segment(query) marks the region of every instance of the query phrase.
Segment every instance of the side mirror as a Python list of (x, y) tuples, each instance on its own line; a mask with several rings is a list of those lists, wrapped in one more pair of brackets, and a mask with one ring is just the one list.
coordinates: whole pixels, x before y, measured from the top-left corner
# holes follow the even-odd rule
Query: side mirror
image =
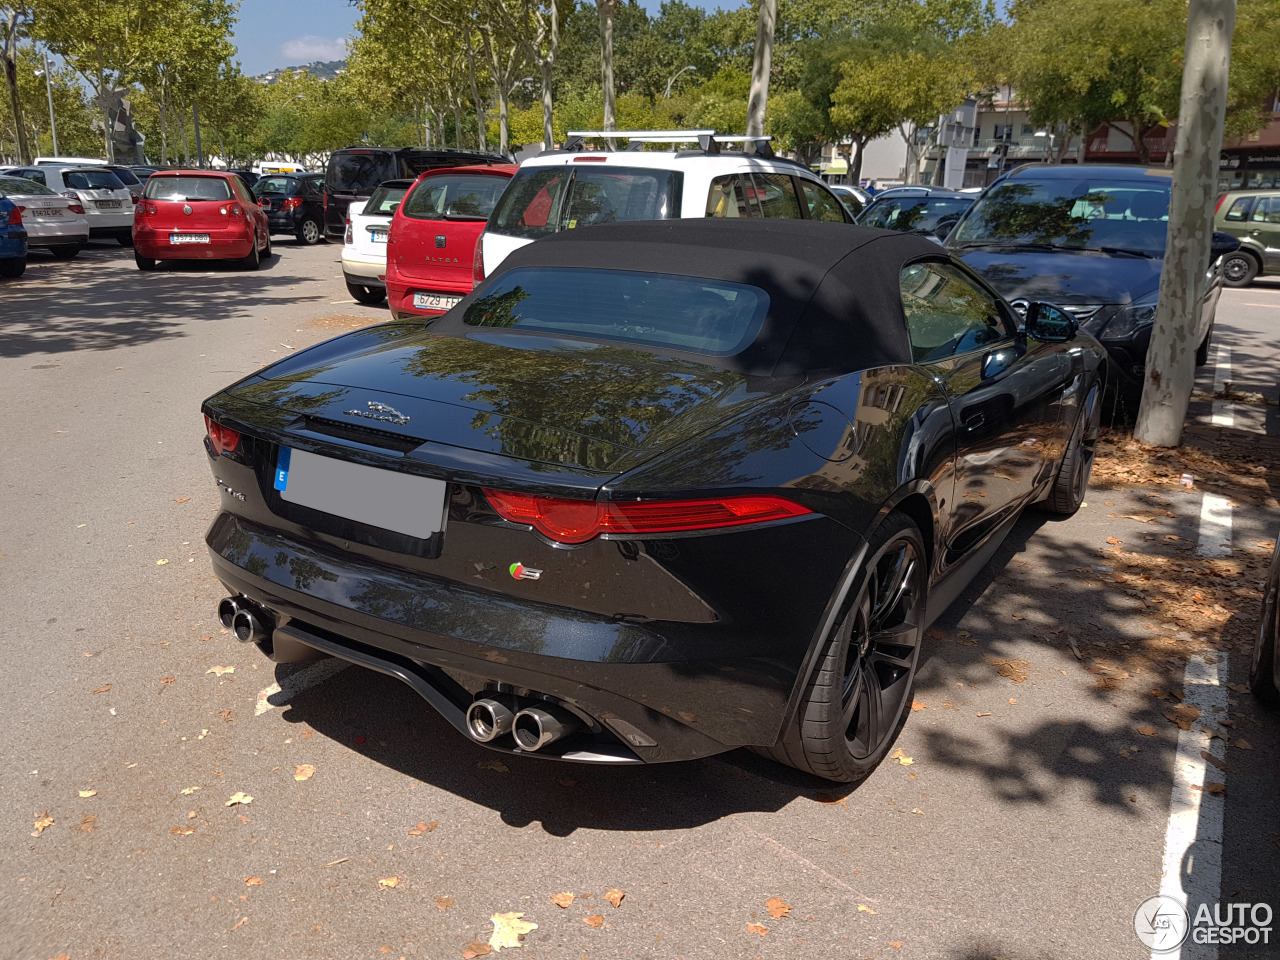
[(1074, 338), (1078, 329), (1077, 321), (1071, 314), (1052, 304), (1044, 302), (1033, 302), (1027, 305), (1024, 330), (1029, 338), (1043, 342), (1067, 342)]
[(1216, 231), (1212, 234), (1211, 245), (1211, 263), (1226, 255), (1234, 252), (1240, 248), (1240, 239), (1225, 233)]

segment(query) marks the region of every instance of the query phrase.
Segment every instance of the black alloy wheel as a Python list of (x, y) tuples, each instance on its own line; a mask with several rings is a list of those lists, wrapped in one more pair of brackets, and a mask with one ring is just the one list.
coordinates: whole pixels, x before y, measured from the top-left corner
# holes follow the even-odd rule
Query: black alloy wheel
[(308, 245), (314, 245), (320, 242), (323, 237), (319, 223), (315, 220), (309, 217), (304, 219), (298, 227), (296, 236), (299, 242)]
[(1222, 261), (1222, 270), (1224, 282), (1229, 287), (1241, 287), (1248, 286), (1258, 274), (1260, 268), (1257, 260), (1247, 252), (1237, 251), (1227, 255)]
[(1269, 576), (1265, 589), (1261, 621), (1254, 645), (1249, 677), (1250, 686), (1256, 698), (1270, 707), (1280, 709), (1280, 691), (1276, 687), (1274, 669), (1277, 641), (1277, 594), (1280, 590), (1280, 583), (1275, 576)]
[(764, 753), (778, 760), (826, 779), (854, 784), (868, 776), (888, 753), (906, 720), (924, 631), (928, 581), (927, 556), (921, 534), (910, 518), (894, 511), (872, 535), (862, 573), (833, 624), (825, 652), (801, 704), (797, 725), (782, 741)]
[(1096, 455), (1100, 429), (1101, 405), (1100, 388), (1095, 386), (1085, 399), (1090, 408), (1079, 417), (1071, 438), (1061, 460), (1049, 495), (1041, 506), (1053, 513), (1069, 517), (1077, 512), (1084, 500)]

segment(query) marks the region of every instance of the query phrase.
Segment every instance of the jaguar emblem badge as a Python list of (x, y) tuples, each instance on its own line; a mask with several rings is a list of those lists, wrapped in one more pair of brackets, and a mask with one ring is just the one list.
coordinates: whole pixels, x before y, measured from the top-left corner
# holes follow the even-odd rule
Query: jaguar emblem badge
[(192, 213), (192, 209), (190, 205), (184, 204), (183, 211), (184, 215), (189, 215)]
[(401, 425), (405, 424), (411, 420), (409, 416), (402, 413), (389, 405), (374, 401), (368, 401), (366, 410), (362, 411), (357, 409), (344, 411), (345, 415), (358, 417)]

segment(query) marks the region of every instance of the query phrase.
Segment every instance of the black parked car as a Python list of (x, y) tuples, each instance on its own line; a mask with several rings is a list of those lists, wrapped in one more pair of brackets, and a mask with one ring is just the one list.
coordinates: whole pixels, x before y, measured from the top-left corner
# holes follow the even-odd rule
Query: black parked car
[(335, 151), (329, 158), (325, 176), (325, 208), (324, 231), (327, 238), (341, 242), (345, 232), (348, 207), (353, 201), (369, 199), (376, 187), (385, 181), (397, 179), (413, 179), (426, 170), (443, 167), (493, 163), (505, 164), (511, 161), (499, 156), (450, 150), (432, 150), (416, 147), (397, 148), (369, 147), (351, 147)]
[(1082, 502), (1097, 439), (1102, 349), (1056, 307), (1032, 304), (1024, 333), (1000, 296), (931, 239), (809, 221), (707, 219), (632, 223), (561, 232), (511, 253), (492, 277), (435, 322), (391, 322), (332, 339), (253, 374), (205, 401), (206, 449), (222, 502), (206, 538), (217, 575), (231, 593), (218, 611), (225, 624), (280, 663), (334, 655), (401, 678), (472, 739), (494, 749), (589, 762), (650, 762), (696, 758), (747, 745), (833, 781), (860, 780), (886, 755), (906, 717), (925, 628), (970, 581), (1027, 505), (1069, 515)]
[(140, 178), (131, 166), (105, 164), (102, 169), (110, 170), (129, 190), (134, 197), (141, 198), (144, 188), (144, 178)]
[[(1171, 181), (1171, 170), (1099, 165), (1027, 166), (1014, 170), (991, 186), (949, 235), (947, 246), (1018, 307), (1035, 300), (1053, 301), (1074, 315), (1084, 330), (1099, 338), (1109, 352), (1114, 382), (1124, 396), (1141, 392), (1165, 249)], [(1222, 279), (1219, 258), (1239, 244), (1225, 234), (1214, 234), (1214, 253), (1203, 292), (1197, 336), (1197, 366), (1207, 362)]]
[(878, 194), (864, 207), (854, 221), (860, 225), (921, 234), (944, 240), (949, 231), (975, 201), (975, 195), (942, 188), (913, 186), (887, 189)]
[(324, 175), (316, 173), (292, 174), (271, 174), (261, 177), (252, 188), (261, 208), (266, 211), (271, 233), (292, 233), (301, 243), (312, 245), (324, 239), (322, 227), (324, 215)]

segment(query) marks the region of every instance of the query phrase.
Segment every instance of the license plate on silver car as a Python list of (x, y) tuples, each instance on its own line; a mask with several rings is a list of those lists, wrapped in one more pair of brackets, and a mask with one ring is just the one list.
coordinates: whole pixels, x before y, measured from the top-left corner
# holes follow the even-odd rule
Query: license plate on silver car
[(284, 500), (336, 516), (426, 540), (444, 528), (447, 485), (444, 481), (342, 461), (282, 446), (279, 452), (273, 486)]
[(33, 208), (32, 214), (37, 217), (57, 217), (62, 216), (64, 210), (57, 208)]
[(433, 309), (448, 310), (455, 306), (462, 298), (461, 296), (420, 293), (414, 293), (414, 307), (422, 309)]
[(99, 200), (94, 202), (98, 208), (109, 209), (119, 209), (121, 205), (121, 200)]
[(170, 244), (206, 244), (210, 242), (210, 235), (206, 234), (170, 234)]

